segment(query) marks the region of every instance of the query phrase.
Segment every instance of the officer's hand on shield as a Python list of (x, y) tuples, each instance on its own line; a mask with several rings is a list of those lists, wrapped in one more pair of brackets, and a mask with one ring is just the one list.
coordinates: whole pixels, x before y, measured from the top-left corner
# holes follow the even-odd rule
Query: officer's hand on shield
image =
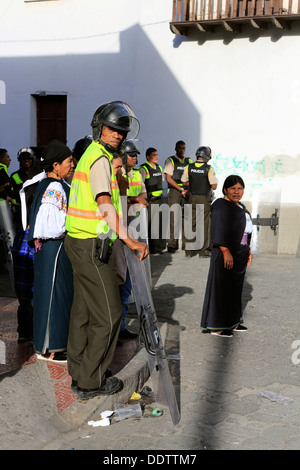
[(15, 202), (11, 197), (7, 196), (6, 199), (9, 203), (9, 204), (14, 206), (16, 203)]
[(130, 243), (129, 248), (140, 253), (138, 257), (140, 261), (147, 257), (149, 254), (149, 248), (147, 244), (147, 243), (136, 241), (138, 240), (132, 240), (132, 243)]

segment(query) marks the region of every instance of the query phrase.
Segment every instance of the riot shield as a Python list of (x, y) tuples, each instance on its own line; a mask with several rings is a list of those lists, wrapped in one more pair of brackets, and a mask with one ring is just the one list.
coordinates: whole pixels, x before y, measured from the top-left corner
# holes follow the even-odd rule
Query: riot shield
[(12, 213), (9, 204), (6, 200), (0, 200), (0, 231), (3, 242), (9, 275), (11, 283), (12, 288), (14, 289), (13, 263), (12, 253), (12, 249), (13, 243), (15, 236), (15, 231), (12, 218)]
[[(148, 233), (148, 212), (147, 207), (139, 205), (139, 211), (137, 215), (133, 217), (129, 216), (128, 219), (128, 232), (131, 233), (132, 237), (142, 242), (149, 244)], [(150, 255), (144, 261), (144, 263), (150, 288), (152, 289), (152, 281), (151, 270)]]
[(137, 254), (125, 246), (124, 248), (129, 272), (132, 284), (134, 297), (147, 353), (149, 369), (155, 388), (156, 401), (166, 404), (169, 408), (173, 424), (178, 424), (180, 420), (180, 414), (168, 364), (158, 323), (155, 309), (148, 281), (146, 269), (146, 260), (139, 261)]

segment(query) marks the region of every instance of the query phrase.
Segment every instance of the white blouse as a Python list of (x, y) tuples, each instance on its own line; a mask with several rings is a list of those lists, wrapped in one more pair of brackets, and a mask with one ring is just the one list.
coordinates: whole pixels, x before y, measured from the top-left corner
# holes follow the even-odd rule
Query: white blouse
[(252, 221), (250, 216), (246, 211), (245, 217), (246, 215), (246, 220), (245, 233), (252, 233), (253, 229), (253, 226)]
[(65, 224), (67, 209), (67, 197), (62, 185), (60, 182), (51, 182), (44, 193), (42, 199), (41, 205), (38, 211), (33, 234), (34, 238), (45, 239), (55, 239), (63, 237), (65, 234)]

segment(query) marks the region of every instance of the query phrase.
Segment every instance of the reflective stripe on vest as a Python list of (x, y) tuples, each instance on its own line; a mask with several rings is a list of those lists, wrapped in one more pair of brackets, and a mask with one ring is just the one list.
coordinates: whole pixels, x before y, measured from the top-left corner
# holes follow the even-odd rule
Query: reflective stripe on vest
[[(97, 203), (93, 196), (89, 181), (90, 167), (100, 158), (107, 158), (110, 163), (111, 173), (111, 178), (110, 182), (111, 188), (111, 202), (121, 218), (121, 206), (119, 203), (119, 190), (116, 178), (112, 170), (111, 163), (113, 156), (98, 142), (93, 141), (81, 158), (76, 168), (72, 181), (69, 200), (69, 204), (66, 221), (66, 230), (71, 237), (83, 239), (94, 238), (101, 233), (109, 233), (109, 227), (104, 218), (100, 213)], [(110, 239), (114, 241), (118, 236), (113, 232)]]
[(129, 186), (127, 189), (127, 196), (130, 197), (135, 197), (140, 195), (141, 193), (142, 180), (141, 175), (139, 171), (135, 169), (131, 169), (133, 170), (133, 176), (131, 179), (128, 174), (123, 174), (123, 177), (127, 178)]

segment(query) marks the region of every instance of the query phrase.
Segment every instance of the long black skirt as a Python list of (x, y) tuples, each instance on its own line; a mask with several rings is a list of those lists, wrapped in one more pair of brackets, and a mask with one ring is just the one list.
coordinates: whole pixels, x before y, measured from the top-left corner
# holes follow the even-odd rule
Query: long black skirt
[(221, 251), (218, 247), (214, 247), (212, 251), (210, 264), (200, 326), (204, 329), (218, 330), (231, 329), (235, 328), (240, 322), (242, 317), (242, 292), (249, 254), (249, 245), (240, 245), (239, 250), (231, 251), (234, 261), (233, 269), (225, 269), (223, 255)]
[(34, 271), (34, 289), (33, 302), (34, 316), (33, 320), (34, 334), (34, 346), (37, 353), (52, 352), (66, 350), (69, 330), (70, 315), (73, 299), (73, 276), (72, 267), (69, 259), (66, 254), (64, 247), (64, 239), (58, 240), (49, 240), (43, 243), (41, 249), (35, 254)]

